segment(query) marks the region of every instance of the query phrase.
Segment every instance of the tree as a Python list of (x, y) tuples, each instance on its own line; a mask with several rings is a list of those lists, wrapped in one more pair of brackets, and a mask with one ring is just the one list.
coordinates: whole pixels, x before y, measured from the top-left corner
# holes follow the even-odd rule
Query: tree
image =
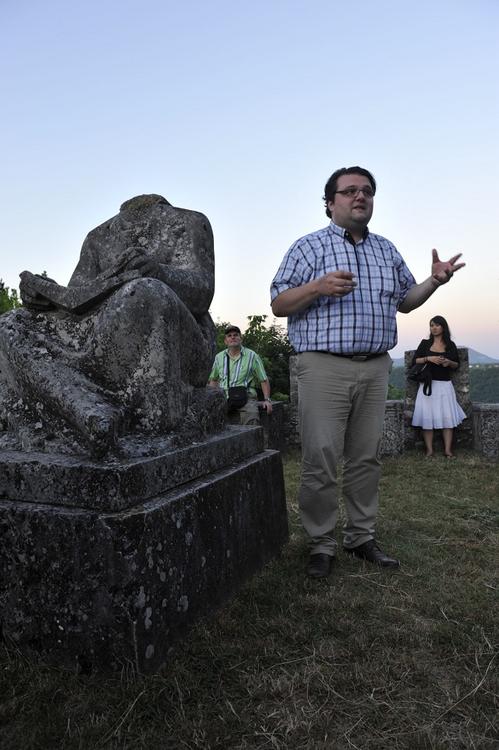
[(20, 307), (21, 303), (18, 297), (17, 290), (13, 289), (11, 290), (5, 286), (3, 280), (0, 279), (0, 315), (10, 310)]
[[(289, 358), (293, 351), (285, 330), (276, 323), (266, 327), (267, 315), (253, 315), (248, 317), (248, 325), (243, 334), (243, 344), (256, 352), (261, 358), (271, 385), (272, 398), (279, 400), (287, 400), (289, 396)], [(217, 352), (225, 349), (224, 333), (229, 324), (225, 322), (217, 322), (216, 327), (217, 331), (216, 340)]]
[(499, 365), (478, 365), (470, 368), (470, 393), (472, 402), (493, 403), (499, 403)]
[(397, 387), (391, 383), (389, 383), (388, 387), (387, 400), (403, 400), (405, 395), (405, 389)]
[(216, 351), (217, 353), (221, 351), (226, 348), (224, 343), (225, 331), (231, 324), (225, 321), (217, 321), (215, 325), (216, 329), (216, 338), (215, 336)]

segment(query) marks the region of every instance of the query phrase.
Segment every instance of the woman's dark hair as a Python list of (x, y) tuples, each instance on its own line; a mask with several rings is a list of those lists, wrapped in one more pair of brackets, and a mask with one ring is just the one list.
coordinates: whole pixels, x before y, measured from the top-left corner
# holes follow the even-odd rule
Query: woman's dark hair
[(334, 172), (326, 183), (324, 193), (323, 199), (325, 203), (326, 211), (326, 215), (331, 219), (331, 213), (328, 208), (327, 203), (330, 201), (334, 202), (334, 198), (337, 188), (337, 181), (340, 176), (351, 174), (356, 174), (367, 177), (375, 195), (376, 189), (376, 182), (374, 176), (367, 170), (358, 166), (354, 166), (346, 168), (340, 168)]
[[(443, 340), (447, 347), (451, 344), (451, 335), (449, 327), (446, 319), (441, 316), (437, 315), (430, 320), (430, 324), (434, 323), (443, 327)], [(434, 338), (431, 332), (429, 338), (430, 346), (433, 342)]]

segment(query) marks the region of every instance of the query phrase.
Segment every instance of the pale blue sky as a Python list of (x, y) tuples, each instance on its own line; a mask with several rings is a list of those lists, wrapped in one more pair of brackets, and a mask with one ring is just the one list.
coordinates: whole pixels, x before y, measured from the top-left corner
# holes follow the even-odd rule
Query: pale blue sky
[(3, 159), (0, 191), (2, 251), (0, 275), (8, 286), (17, 286), (20, 270), (45, 271), (60, 283), (67, 283), (87, 232), (117, 212), (122, 201), (141, 193), (159, 192), (173, 204), (205, 212), (215, 229), (216, 287), (212, 317), (245, 325), (248, 314), (270, 314), (268, 287), (286, 249), (298, 237), (327, 224), (321, 199), (325, 181), (335, 168), (358, 163), (374, 171), (379, 186), (371, 229), (394, 241), (419, 281), (429, 275), (432, 246), (446, 259), (461, 250), (468, 265), (418, 311), (398, 318), (400, 343), (393, 353), (397, 356), (426, 336), (429, 317), (439, 313), (448, 318), (455, 341), (499, 358), (498, 250), (496, 237), (499, 167), (499, 110), (497, 84), (499, 69), (499, 4), (494, 0), (449, 0), (328, 2), (270, 0), (205, 2), (157, 0), (90, 0), (77, 4), (61, 0), (2, 0), (0, 6), (0, 45)]

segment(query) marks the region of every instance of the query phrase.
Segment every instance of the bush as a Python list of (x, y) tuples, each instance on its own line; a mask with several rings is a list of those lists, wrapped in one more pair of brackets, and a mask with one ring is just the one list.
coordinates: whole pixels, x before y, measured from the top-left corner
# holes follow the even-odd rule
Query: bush
[(9, 287), (5, 286), (3, 281), (0, 278), (0, 314), (2, 314), (16, 308), (20, 307), (21, 303), (18, 297), (17, 292), (15, 289), (10, 290)]

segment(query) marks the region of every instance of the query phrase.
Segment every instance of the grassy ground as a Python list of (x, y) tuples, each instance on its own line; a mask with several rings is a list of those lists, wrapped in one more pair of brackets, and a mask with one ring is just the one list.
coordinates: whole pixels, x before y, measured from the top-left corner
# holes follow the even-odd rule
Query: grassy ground
[(0, 746), (4, 750), (123, 748), (129, 750), (228, 749), (357, 750), (499, 749), (499, 705), (498, 546), (499, 468), (469, 454), (452, 461), (427, 461), (415, 454), (385, 461), (378, 528), (382, 546), (403, 560), (400, 572), (384, 571), (340, 555), (329, 580), (309, 581), (304, 574), (307, 552), (297, 515), (296, 500), (299, 467), (296, 455), (285, 458), (291, 539), (282, 556), (252, 580), (216, 617), (199, 623), (177, 649), (162, 673), (145, 679), (126, 672), (112, 679), (96, 676), (78, 676), (23, 659), (13, 649), (0, 648)]

